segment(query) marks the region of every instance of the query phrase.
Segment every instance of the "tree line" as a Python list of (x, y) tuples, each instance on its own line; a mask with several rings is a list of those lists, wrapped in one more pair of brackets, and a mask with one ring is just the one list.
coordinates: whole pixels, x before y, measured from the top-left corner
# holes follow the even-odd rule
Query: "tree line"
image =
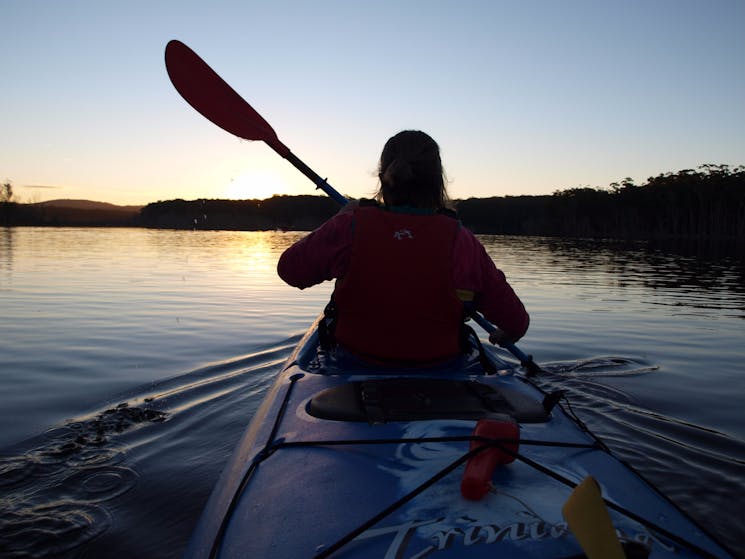
[[(601, 188), (581, 187), (556, 192), (552, 195), (473, 198), (453, 202), (459, 217), (465, 226), (479, 234), (535, 235), (566, 237), (637, 239), (696, 238), (745, 240), (745, 167), (730, 168), (726, 165), (704, 165), (695, 170), (688, 169), (651, 177), (642, 186), (629, 179)], [(313, 230), (339, 209), (332, 200), (324, 196), (277, 196), (264, 200), (173, 200), (150, 203), (138, 212), (108, 214), (100, 211), (95, 215), (78, 210), (78, 215), (54, 213), (51, 208), (13, 202), (9, 183), (0, 200), (0, 223), (7, 225), (111, 225), (177, 229), (296, 230)]]
[(604, 188), (580, 187), (557, 192), (549, 196), (523, 196), (465, 200), (457, 204), (458, 214), (464, 224), (481, 233), (635, 239), (668, 238), (700, 238), (745, 239), (745, 167), (740, 166), (732, 169), (725, 165), (705, 165), (696, 170), (683, 170), (676, 173), (667, 173), (649, 178), (645, 184), (637, 185), (629, 178)]
[(307, 231), (314, 229), (338, 211), (338, 205), (328, 197), (308, 195), (295, 196), (280, 195), (264, 200), (235, 200), (205, 199), (193, 201), (177, 200), (156, 202), (143, 207), (139, 217), (142, 226), (155, 228), (190, 229), (272, 230), (279, 229)]

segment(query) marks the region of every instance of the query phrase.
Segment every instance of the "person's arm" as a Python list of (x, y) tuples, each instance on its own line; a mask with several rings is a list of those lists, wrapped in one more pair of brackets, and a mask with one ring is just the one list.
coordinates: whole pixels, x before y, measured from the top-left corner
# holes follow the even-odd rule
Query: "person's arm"
[(278, 261), (277, 270), (279, 276), (290, 285), (302, 289), (342, 276), (348, 265), (352, 236), (352, 212), (341, 212), (326, 222), (320, 227), (285, 250)]
[(522, 302), (507, 281), (503, 272), (497, 268), (495, 264), (482, 247), (482, 262), (484, 283), (477, 299), (477, 309), (481, 311), (485, 317), (498, 327), (504, 334), (503, 338), (497, 333), (489, 339), (494, 343), (504, 342), (504, 336), (509, 342), (516, 342), (525, 335), (529, 326), (529, 316)]
[(506, 340), (514, 342), (525, 336), (529, 325), (529, 316), (523, 304), (508, 282), (503, 272), (498, 269), (481, 244), (469, 231), (462, 229), (456, 240), (456, 265), (455, 276), (456, 288), (475, 292), (475, 308), (499, 329), (490, 339), (494, 344)]

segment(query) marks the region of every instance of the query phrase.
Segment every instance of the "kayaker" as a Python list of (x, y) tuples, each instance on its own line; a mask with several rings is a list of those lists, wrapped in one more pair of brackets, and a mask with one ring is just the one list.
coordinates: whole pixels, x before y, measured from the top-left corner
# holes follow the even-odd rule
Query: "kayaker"
[(360, 358), (377, 363), (431, 364), (459, 355), (465, 302), (469, 302), (499, 329), (489, 337), (491, 342), (516, 341), (524, 335), (529, 325), (529, 317), (521, 301), (476, 237), (458, 221), (450, 209), (445, 176), (437, 143), (427, 133), (406, 129), (386, 141), (379, 162), (379, 188), (374, 199), (351, 202), (320, 227), (288, 248), (279, 259), (278, 274), (288, 284), (302, 289), (336, 278), (332, 302), (336, 310), (335, 341), (345, 350)]

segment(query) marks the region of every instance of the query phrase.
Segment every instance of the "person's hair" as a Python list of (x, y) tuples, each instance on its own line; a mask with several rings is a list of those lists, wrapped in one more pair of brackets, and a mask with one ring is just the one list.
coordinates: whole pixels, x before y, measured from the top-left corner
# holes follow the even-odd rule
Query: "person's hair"
[(446, 178), (441, 161), (439, 146), (428, 134), (415, 130), (404, 130), (391, 137), (386, 143), (381, 154), (378, 171), (380, 186), (375, 196), (375, 200), (388, 206), (408, 206), (438, 210), (448, 208), (450, 203), (446, 188)]

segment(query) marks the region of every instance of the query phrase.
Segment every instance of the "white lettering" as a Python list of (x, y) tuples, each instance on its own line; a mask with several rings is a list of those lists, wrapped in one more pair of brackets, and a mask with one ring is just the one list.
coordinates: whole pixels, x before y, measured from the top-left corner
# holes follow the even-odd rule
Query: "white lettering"
[[(402, 524), (369, 530), (359, 536), (358, 539), (366, 539), (378, 537), (392, 537), (383, 559), (422, 559), (438, 552), (448, 550), (459, 544), (463, 546), (488, 545), (504, 541), (560, 539), (570, 534), (566, 522), (551, 524), (541, 520), (530, 522), (517, 522), (503, 526), (492, 524), (479, 524), (464, 518), (447, 521), (441, 518), (436, 520), (410, 521)], [(442, 528), (429, 533), (430, 544), (416, 549), (410, 549), (412, 541), (416, 541), (414, 534), (421, 528), (426, 526)], [(645, 533), (636, 533), (631, 540), (618, 533), (622, 540), (639, 542), (649, 547), (652, 541), (668, 547), (657, 539)], [(453, 526), (454, 521), (461, 525), (464, 521), (468, 522), (465, 527)]]
[(485, 539), (480, 534), (481, 530), (481, 526), (476, 525), (468, 527), (464, 532), (464, 546), (470, 546), (480, 542)]
[(390, 534), (394, 534), (393, 539), (383, 559), (399, 559), (407, 546), (412, 534), (418, 527), (436, 523), (443, 519), (435, 519), (437, 520), (417, 521), (411, 521), (400, 525), (368, 530), (357, 538), (364, 539), (382, 536)]
[(456, 528), (455, 528), (439, 532), (434, 535), (433, 539), (438, 550), (443, 550), (448, 548), (452, 542), (452, 539), (456, 536), (461, 534), (462, 532)]

